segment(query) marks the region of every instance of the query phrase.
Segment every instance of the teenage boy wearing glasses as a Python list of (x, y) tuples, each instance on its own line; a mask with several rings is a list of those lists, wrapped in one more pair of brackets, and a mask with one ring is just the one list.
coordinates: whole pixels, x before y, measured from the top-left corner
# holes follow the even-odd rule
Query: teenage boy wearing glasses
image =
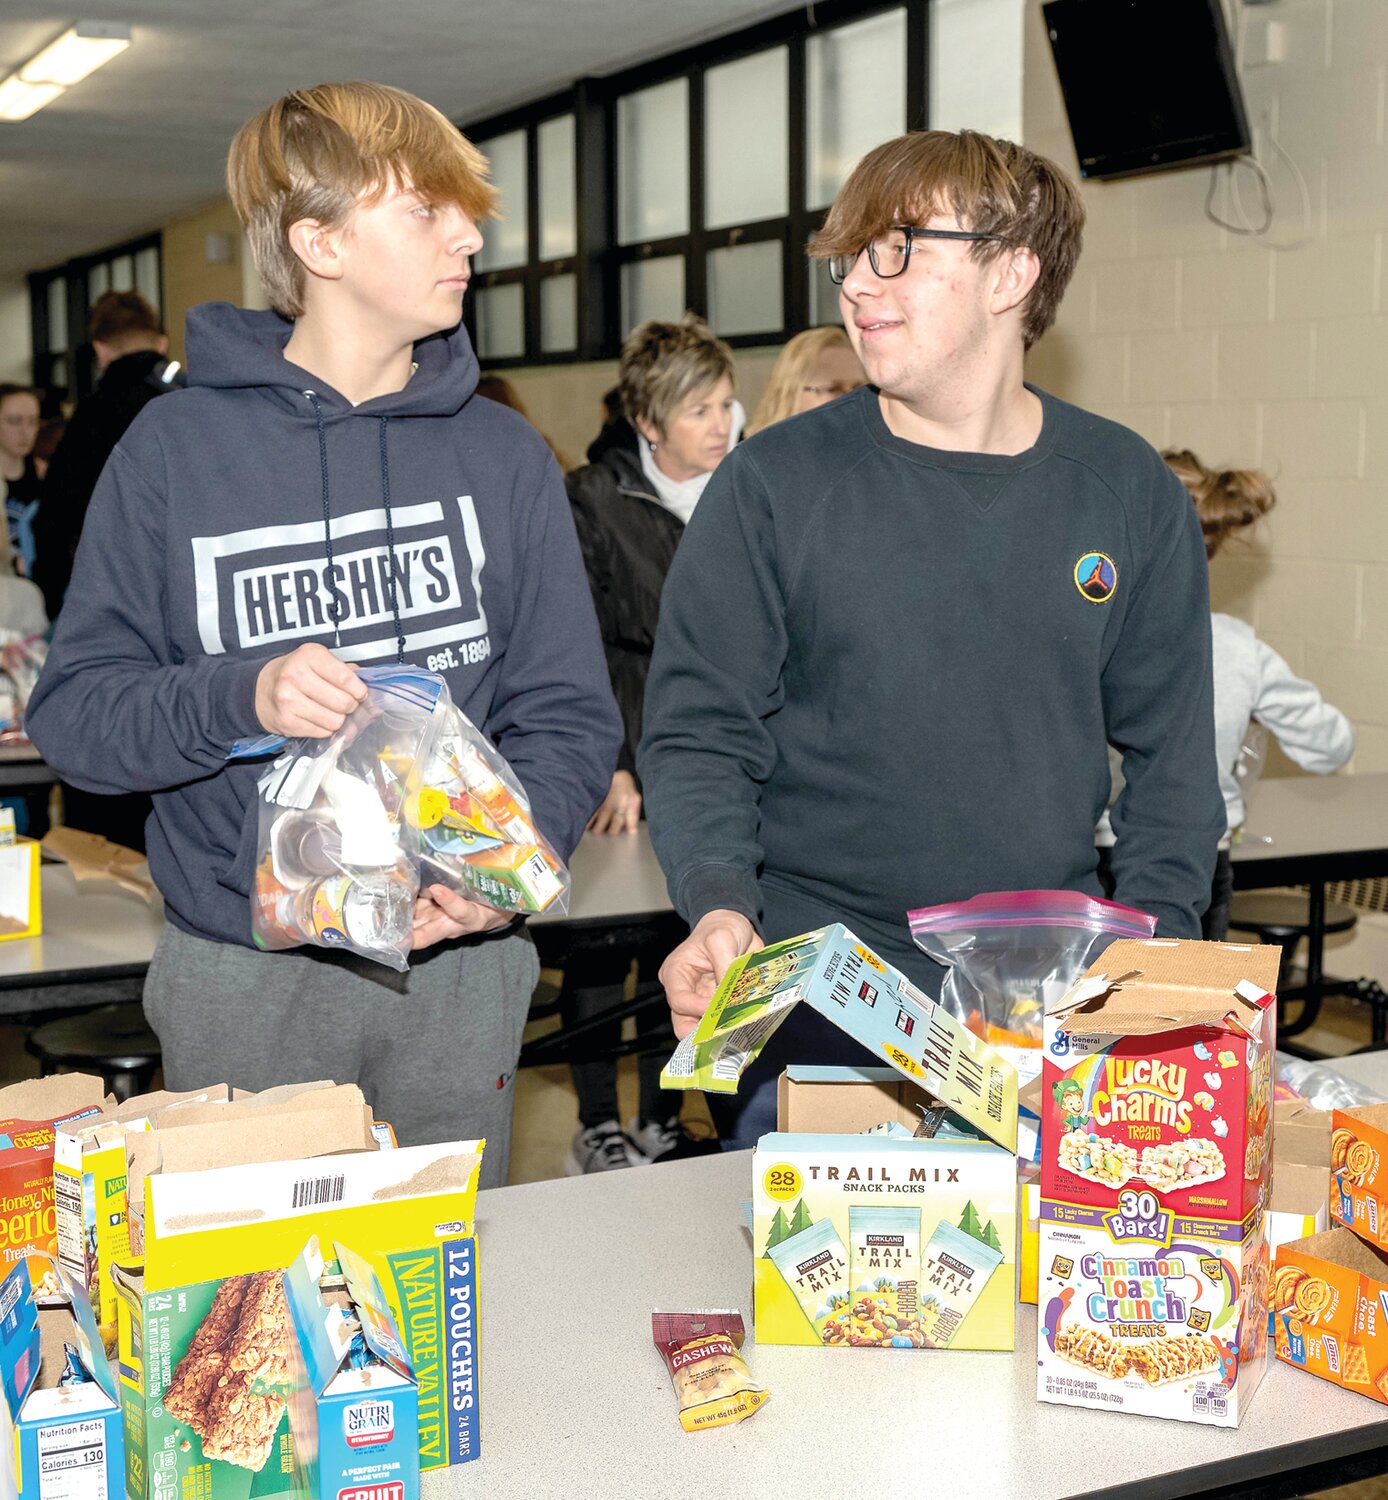
[[(1099, 895), (1093, 832), (1110, 789), (1106, 742), (1121, 749), (1127, 786), (1114, 808), (1116, 899), (1156, 915), (1162, 935), (1198, 938), (1223, 822), (1214, 746), (1206, 562), (1194, 508), (1157, 453), (1133, 433), (1024, 384), (1023, 355), (1052, 322), (1080, 251), (1084, 206), (1072, 182), (1052, 163), (1016, 145), (971, 133), (919, 132), (880, 145), (854, 171), (809, 249), (840, 285), (841, 315), (871, 383), (841, 400), (768, 429), (732, 452), (713, 477), (665, 584), (639, 763), (653, 839), (675, 904), (693, 929), (661, 969), (678, 1034), (691, 1030), (732, 959), (761, 945), (839, 920), (931, 994), (941, 972), (910, 943), (906, 910), (999, 889), (1067, 888)], [(865, 1062), (860, 1047), (803, 1006), (780, 1029), (718, 1123), (726, 1145), (747, 1146), (774, 1124), (775, 1078), (784, 1063)]]

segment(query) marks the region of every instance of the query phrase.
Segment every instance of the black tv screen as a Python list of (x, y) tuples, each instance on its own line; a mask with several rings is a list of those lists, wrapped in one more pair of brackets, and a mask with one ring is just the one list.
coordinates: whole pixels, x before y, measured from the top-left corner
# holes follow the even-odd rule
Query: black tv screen
[(1109, 178), (1206, 163), (1243, 154), (1251, 147), (1247, 124), (1220, 0), (1048, 0), (1043, 10), (1082, 177)]

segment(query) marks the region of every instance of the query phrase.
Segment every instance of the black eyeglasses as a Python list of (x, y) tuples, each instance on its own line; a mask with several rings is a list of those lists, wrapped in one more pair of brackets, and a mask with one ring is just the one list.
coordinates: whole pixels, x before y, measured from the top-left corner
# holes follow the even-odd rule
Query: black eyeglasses
[[(967, 231), (924, 228), (915, 226), (894, 226), (868, 243), (866, 249), (871, 269), (880, 279), (891, 279), (904, 273), (908, 266), (914, 241), (922, 239), (965, 241), (1004, 241), (1003, 235)], [(828, 257), (828, 273), (834, 284), (841, 284), (857, 262), (860, 252)]]

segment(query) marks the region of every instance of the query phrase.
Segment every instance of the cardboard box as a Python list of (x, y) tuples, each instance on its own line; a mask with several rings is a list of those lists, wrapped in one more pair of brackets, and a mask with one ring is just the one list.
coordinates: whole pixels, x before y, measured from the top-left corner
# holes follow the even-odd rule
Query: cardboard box
[(128, 1135), (152, 1131), (180, 1105), (190, 1106), (230, 1099), (229, 1088), (224, 1086), (181, 1094), (160, 1091), (106, 1106), (99, 1113), (56, 1124), (53, 1151), (53, 1185), (56, 1215), (57, 1259), (74, 1284), (86, 1292), (108, 1353), (115, 1356), (116, 1297), (109, 1270), (114, 1263), (132, 1264), (128, 1215), (126, 1143)]
[(857, 939), (840, 923), (737, 958), (729, 967), (697, 1029), (681, 1042), (660, 1076), (663, 1087), (735, 1093), (739, 1077), (795, 1004), (805, 1002), (866, 1047), (873, 1059), (885, 1059), (898, 1072), (991, 1139), (1015, 1151), (1017, 1124), (1017, 1075), (1013, 1066)]
[(1046, 1019), (1042, 1106), (1041, 1215), (1038, 1249), (1038, 1396), (1042, 1401), (1125, 1410), (1215, 1425), (1237, 1426), (1267, 1366), (1267, 1251), (1263, 1224), (1270, 1169), (1277, 949), (1157, 939), (1115, 941)]
[[(815, 1346), (1013, 1349), (1016, 1222), (1016, 1169), (1013, 1151), (950, 1116), (933, 1139), (910, 1138), (933, 1099), (887, 1068), (796, 1067), (781, 1075), (778, 1102), (780, 1124), (798, 1128), (761, 1137), (753, 1157), (754, 1302), (757, 1342)], [(857, 1133), (890, 1123), (900, 1134)]]
[[(423, 1470), (469, 1461), (479, 1453), (474, 1207), (482, 1143), (476, 1141), (147, 1176), (144, 1181), (144, 1267), (139, 1273), (116, 1268), (121, 1395), (126, 1424), (127, 1486), (131, 1500), (174, 1500), (172, 1491), (206, 1500), (269, 1500), (292, 1490), (294, 1462), (287, 1417), (290, 1322), (281, 1276), (310, 1237), (352, 1245), (379, 1279), (419, 1384), (416, 1442)], [(254, 1385), (241, 1393), (235, 1383), (255, 1375)], [(228, 1410), (242, 1396), (242, 1410)]]
[(1280, 1360), (1388, 1405), (1388, 1256), (1341, 1226), (1277, 1248), (1272, 1284), (1275, 1353)]
[(1328, 1227), (1332, 1112), (1317, 1110), (1301, 1101), (1274, 1103), (1273, 1169), (1267, 1215), (1266, 1236), (1270, 1249), (1323, 1231)]
[(61, 1074), (27, 1081), (0, 1090), (0, 1276), (5, 1276), (13, 1265), (35, 1255), (31, 1273), (34, 1284), (44, 1302), (63, 1301), (52, 1263), (57, 1253), (57, 1220), (53, 1176), (54, 1123), (99, 1113), (106, 1096), (102, 1079), (84, 1074)]
[[(24, 1265), (16, 1264), (0, 1284), (0, 1494), (32, 1496), (39, 1500), (124, 1500), (123, 1434), (115, 1378), (104, 1353), (89, 1307), (74, 1286), (71, 1304), (38, 1309), (30, 1297), (30, 1278)], [(60, 1384), (69, 1372), (64, 1344), (74, 1347), (81, 1376), (88, 1377)]]
[(326, 1265), (316, 1235), (285, 1274), (285, 1292), (296, 1335), (291, 1345), (289, 1415), (293, 1442), (296, 1500), (419, 1500), (418, 1385), (379, 1282), (369, 1266), (343, 1245), (329, 1247), (337, 1259)]
[(33, 840), (21, 837), (8, 844), (0, 845), (0, 941), (32, 937), (41, 934), (42, 928), (40, 865), (40, 845)]
[(1350, 1110), (1334, 1110), (1327, 1159), (1330, 1171), (1330, 1216), (1372, 1244), (1388, 1245), (1388, 1108), (1388, 1104), (1358, 1106)]

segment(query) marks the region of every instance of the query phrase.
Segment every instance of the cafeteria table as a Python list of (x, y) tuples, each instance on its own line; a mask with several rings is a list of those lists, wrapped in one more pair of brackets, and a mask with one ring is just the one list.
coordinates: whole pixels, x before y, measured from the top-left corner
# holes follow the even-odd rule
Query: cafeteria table
[[(424, 1475), (421, 1500), (538, 1500), (542, 1497), (592, 1496), (607, 1500), (672, 1500), (692, 1494), (777, 1500), (966, 1496), (984, 1500), (1050, 1500), (1054, 1497), (1290, 1496), (1388, 1470), (1388, 1410), (1372, 1401), (1274, 1361), (1237, 1431), (1036, 1402), (1035, 1308), (1018, 1307), (1017, 1349), (1011, 1354), (747, 1346), (752, 1374), (771, 1389), (771, 1401), (743, 1424), (693, 1435), (681, 1431), (669, 1376), (651, 1340), (651, 1311), (735, 1307), (751, 1320), (751, 1247), (739, 1207), (751, 1194), (751, 1153), (740, 1152), (624, 1171), (483, 1191), (479, 1198), (482, 1456), (466, 1466)], [(554, 1287), (557, 1300), (514, 1313), (519, 1288)]]

